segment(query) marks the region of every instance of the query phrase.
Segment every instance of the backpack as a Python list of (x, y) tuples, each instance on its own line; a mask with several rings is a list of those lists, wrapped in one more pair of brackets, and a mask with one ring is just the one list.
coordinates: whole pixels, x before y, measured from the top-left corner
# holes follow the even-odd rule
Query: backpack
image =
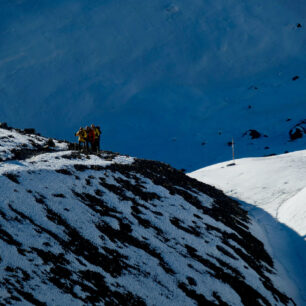
[(98, 131), (99, 132), (98, 137), (101, 135), (101, 131), (100, 126), (96, 126), (96, 128)]

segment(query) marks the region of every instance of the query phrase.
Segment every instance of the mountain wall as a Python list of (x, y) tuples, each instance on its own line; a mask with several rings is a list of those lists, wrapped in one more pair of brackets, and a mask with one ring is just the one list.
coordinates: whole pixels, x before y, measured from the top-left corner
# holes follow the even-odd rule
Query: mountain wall
[[(237, 155), (242, 156), (259, 156), (305, 148), (305, 138), (290, 142), (289, 131), (306, 118), (303, 113), (305, 102), (305, 41), (306, 13), (303, 1), (277, 0), (265, 1), (226, 0), (190, 1), (176, 0), (172, 1), (158, 0), (153, 2), (117, 0), (105, 1), (58, 0), (50, 1), (19, 0), (0, 2), (0, 120), (15, 126), (27, 127), (34, 126), (48, 136), (65, 137), (70, 140), (80, 125), (88, 125), (93, 122), (103, 128), (103, 148), (143, 157), (165, 161), (177, 167), (192, 170), (230, 158), (231, 152), (227, 144), (234, 138), (237, 144)], [(243, 135), (250, 130), (257, 130), (261, 136), (255, 140)]]

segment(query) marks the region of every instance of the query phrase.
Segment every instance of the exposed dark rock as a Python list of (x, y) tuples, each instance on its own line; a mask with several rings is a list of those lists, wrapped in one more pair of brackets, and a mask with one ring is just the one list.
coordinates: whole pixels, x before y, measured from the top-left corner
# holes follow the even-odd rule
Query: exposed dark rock
[(8, 179), (17, 184), (21, 184), (20, 183), (18, 179), (19, 177), (17, 174), (11, 173), (5, 173), (2, 175), (8, 178)]
[(24, 160), (33, 156), (38, 155), (38, 154), (43, 152), (43, 151), (42, 147), (41, 150), (37, 150), (37, 147), (35, 150), (27, 148), (15, 148), (11, 150), (11, 152), (13, 155), (13, 159), (22, 160)]
[(297, 124), (292, 128), (290, 129), (289, 134), (290, 140), (293, 141), (297, 139), (302, 138), (303, 136), (306, 132), (306, 119)]
[(7, 123), (5, 122), (0, 122), (0, 128), (5, 129), (9, 128), (8, 127)]
[(61, 173), (61, 174), (70, 176), (73, 175), (71, 171), (67, 169), (58, 169), (54, 171), (58, 172), (56, 173)]
[(60, 193), (58, 194), (53, 194), (54, 197), (61, 198), (66, 198), (64, 194)]
[(50, 148), (54, 148), (55, 147), (55, 143), (52, 138), (49, 138), (46, 143), (45, 145)]
[(34, 195), (35, 201), (40, 204), (45, 204), (45, 198), (43, 196), (39, 195)]
[(295, 140), (299, 138), (302, 138), (304, 134), (304, 129), (303, 131), (302, 127), (296, 127), (292, 129), (292, 131), (291, 129), (289, 133), (290, 137), (291, 140)]
[(260, 134), (257, 130), (251, 129), (247, 131), (243, 134), (243, 137), (248, 136), (252, 139), (257, 139), (261, 137), (261, 132)]
[(35, 142), (30, 140), (34, 148), (31, 148), (25, 145), (23, 145), (20, 147), (13, 148), (11, 151), (12, 157), (6, 160), (23, 160), (45, 153), (54, 152), (52, 147), (44, 146), (41, 145)]
[(66, 159), (71, 160), (82, 159), (83, 156), (80, 151), (73, 151), (67, 154), (61, 156), (63, 157), (60, 157)]
[(194, 278), (190, 277), (188, 277), (186, 278), (189, 284), (189, 285), (194, 286), (198, 285), (197, 284)]
[(178, 285), (178, 286), (187, 296), (193, 300), (199, 305), (212, 306), (217, 305), (216, 303), (209, 300), (202, 294), (196, 293), (198, 292), (193, 289), (191, 289), (189, 283), (188, 285), (182, 282), (181, 281)]
[(15, 289), (16, 293), (17, 293), (22, 297), (28, 302), (34, 305), (41, 306), (46, 306), (47, 304), (43, 302), (42, 302), (34, 297), (32, 293), (24, 291), (16, 287)]
[(187, 226), (189, 227), (184, 226), (182, 222), (178, 219), (178, 218), (174, 217), (170, 219), (170, 222), (176, 227), (180, 230), (185, 231), (185, 232), (193, 235), (197, 237), (201, 237), (201, 233), (195, 228), (197, 227)]
[(26, 134), (36, 134), (36, 132), (34, 128), (26, 128), (22, 131)]

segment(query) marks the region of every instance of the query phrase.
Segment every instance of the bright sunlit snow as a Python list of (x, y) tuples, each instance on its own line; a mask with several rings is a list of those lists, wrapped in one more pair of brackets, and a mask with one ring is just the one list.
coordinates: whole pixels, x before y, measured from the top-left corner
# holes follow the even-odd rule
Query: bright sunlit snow
[(231, 161), (207, 167), (189, 174), (191, 176), (203, 182), (213, 185), (222, 190), (228, 195), (242, 201), (253, 217), (259, 222), (274, 255), (283, 266), (287, 274), (296, 284), (299, 289), (300, 301), (301, 305), (306, 304), (306, 200), (305, 196), (306, 180), (306, 150), (282, 155), (262, 158), (254, 158), (238, 159), (235, 166), (228, 166)]

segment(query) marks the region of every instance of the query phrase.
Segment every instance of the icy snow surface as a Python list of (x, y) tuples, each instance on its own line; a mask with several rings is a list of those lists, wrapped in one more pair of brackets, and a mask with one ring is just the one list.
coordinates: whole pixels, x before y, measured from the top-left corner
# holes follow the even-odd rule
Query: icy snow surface
[(260, 158), (252, 158), (238, 159), (235, 166), (228, 166), (231, 162), (227, 162), (207, 167), (189, 174), (192, 177), (204, 182), (215, 186), (223, 191), (228, 195), (237, 199), (243, 202), (245, 207), (261, 226), (265, 234), (274, 256), (283, 266), (289, 278), (293, 280), (299, 290), (297, 294), (299, 297), (300, 305), (306, 305), (306, 174), (306, 150), (275, 156)]

